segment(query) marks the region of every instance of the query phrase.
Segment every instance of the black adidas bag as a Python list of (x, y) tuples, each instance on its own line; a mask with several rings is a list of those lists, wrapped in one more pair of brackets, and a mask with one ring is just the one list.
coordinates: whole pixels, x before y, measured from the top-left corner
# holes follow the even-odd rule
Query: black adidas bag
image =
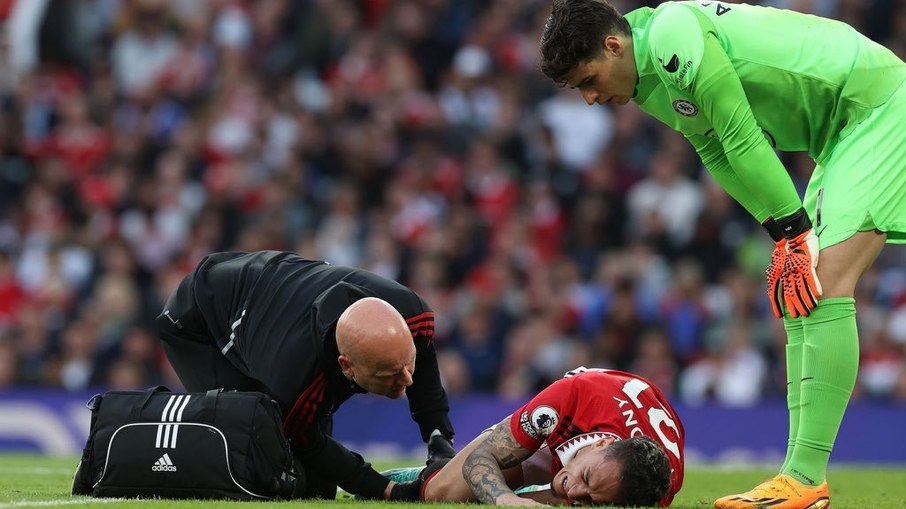
[(209, 498), (256, 499), (291, 498), (296, 483), (290, 446), (282, 432), (281, 414), (277, 404), (266, 395), (258, 392), (225, 392), (214, 390), (203, 393), (173, 393), (162, 386), (145, 391), (115, 391), (93, 397), (88, 404), (91, 414), (90, 434), (73, 482), (72, 494), (102, 497)]

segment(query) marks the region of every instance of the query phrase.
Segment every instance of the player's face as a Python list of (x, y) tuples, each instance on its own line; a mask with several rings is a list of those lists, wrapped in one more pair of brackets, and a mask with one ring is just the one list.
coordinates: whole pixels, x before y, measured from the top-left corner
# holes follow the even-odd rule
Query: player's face
[(628, 103), (634, 95), (638, 76), (630, 46), (624, 45), (621, 39), (609, 35), (602, 43), (602, 52), (591, 59), (580, 63), (567, 76), (567, 86), (578, 90), (587, 104), (615, 104), (622, 105)]
[(382, 395), (394, 399), (400, 398), (408, 387), (412, 385), (415, 368), (415, 354), (413, 346), (413, 351), (404, 357), (392, 359), (385, 359), (371, 365), (363, 365), (358, 369), (353, 369), (353, 379), (357, 384), (370, 393)]
[(604, 458), (603, 449), (615, 440), (610, 438), (598, 442), (579, 451), (574, 458), (555, 475), (551, 484), (552, 491), (558, 497), (570, 500), (581, 505), (602, 505), (611, 504), (617, 501), (620, 487), (620, 475), (619, 466), (612, 461)]

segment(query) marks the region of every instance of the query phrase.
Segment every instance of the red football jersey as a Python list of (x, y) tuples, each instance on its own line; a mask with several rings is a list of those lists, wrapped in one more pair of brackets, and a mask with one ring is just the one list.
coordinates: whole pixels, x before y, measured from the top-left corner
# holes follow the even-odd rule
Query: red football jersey
[(552, 452), (552, 473), (556, 474), (581, 448), (603, 438), (627, 439), (636, 436), (647, 436), (660, 443), (670, 462), (672, 473), (670, 490), (658, 505), (668, 506), (682, 486), (684, 471), (684, 433), (682, 424), (675, 412), (658, 388), (644, 378), (626, 372), (581, 367), (567, 373), (565, 377), (549, 386), (512, 414), (510, 425), (514, 438), (526, 449), (538, 450), (545, 442)]

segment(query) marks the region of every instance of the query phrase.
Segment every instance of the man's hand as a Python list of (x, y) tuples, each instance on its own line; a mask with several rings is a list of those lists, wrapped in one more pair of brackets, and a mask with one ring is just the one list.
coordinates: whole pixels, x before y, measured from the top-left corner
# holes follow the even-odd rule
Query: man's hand
[(427, 445), (427, 452), (428, 454), (426, 464), (427, 468), (435, 471), (440, 468), (434, 468), (439, 462), (441, 467), (454, 457), (456, 452), (451, 439), (445, 436), (438, 430), (434, 430), (429, 438)]
[(766, 269), (765, 274), (768, 285), (768, 296), (771, 303), (772, 312), (776, 318), (783, 318), (783, 286), (782, 281), (786, 258), (787, 242), (784, 238), (775, 243), (775, 247), (772, 253), (769, 267)]
[(420, 478), (410, 482), (396, 483), (391, 480), (389, 497), (387, 499), (391, 501), (408, 501), (406, 502), (420, 501), (421, 489), (423, 481)]
[(448, 463), (452, 460), (456, 453), (453, 445), (452, 440), (443, 435), (439, 430), (435, 429), (429, 438), (427, 446), (428, 454), (425, 468), (419, 474), (419, 478), (424, 482), (428, 481)]
[(787, 242), (779, 226), (772, 218), (768, 218), (763, 224), (766, 229), (775, 243), (775, 247), (772, 253), (770, 265), (766, 270), (765, 274), (768, 286), (768, 296), (771, 303), (772, 311), (776, 318), (783, 318), (783, 301), (782, 278), (784, 270), (784, 265), (786, 257)]
[(817, 305), (817, 300), (822, 294), (821, 284), (817, 277), (816, 270), (819, 254), (818, 239), (813, 230), (810, 229), (787, 242), (787, 253), (784, 265), (783, 286), (784, 302), (792, 317), (807, 316)]
[(796, 214), (777, 222), (783, 230), (787, 243), (786, 254), (782, 279), (784, 302), (792, 317), (808, 316), (818, 303), (817, 299), (822, 295), (822, 289), (816, 273), (819, 253), (819, 241), (804, 210), (800, 209)]

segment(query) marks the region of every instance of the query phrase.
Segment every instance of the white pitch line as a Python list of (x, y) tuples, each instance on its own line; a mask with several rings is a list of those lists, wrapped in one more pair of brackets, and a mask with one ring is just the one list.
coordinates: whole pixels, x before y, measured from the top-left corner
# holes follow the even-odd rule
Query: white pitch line
[(105, 498), (103, 499), (62, 499), (39, 501), (21, 501), (0, 503), (0, 509), (6, 509), (26, 507), (52, 507), (70, 505), (103, 504), (103, 503), (122, 502), (128, 500), (123, 498)]

